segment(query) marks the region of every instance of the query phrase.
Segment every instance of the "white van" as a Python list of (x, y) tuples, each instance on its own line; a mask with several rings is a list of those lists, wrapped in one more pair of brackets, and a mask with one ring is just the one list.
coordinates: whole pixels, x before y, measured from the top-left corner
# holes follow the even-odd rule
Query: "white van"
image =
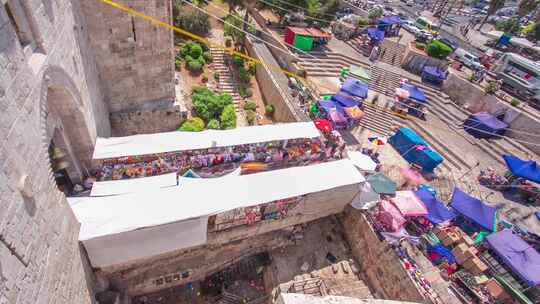
[(468, 52), (461, 48), (459, 48), (455, 50), (454, 55), (457, 61), (458, 61), (462, 63), (466, 66), (470, 68), (475, 70), (482, 69), (484, 68), (480, 61), (478, 57)]

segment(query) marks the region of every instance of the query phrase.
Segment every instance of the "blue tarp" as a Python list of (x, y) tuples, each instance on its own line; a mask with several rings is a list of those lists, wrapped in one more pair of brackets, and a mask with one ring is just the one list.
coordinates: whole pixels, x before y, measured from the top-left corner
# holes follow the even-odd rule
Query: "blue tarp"
[(363, 98), (366, 98), (368, 94), (368, 85), (361, 81), (353, 78), (349, 78), (347, 79), (346, 79), (341, 88), (341, 90), (351, 95)]
[(421, 166), (424, 171), (428, 172), (432, 172), (439, 164), (443, 162), (443, 158), (439, 154), (434, 151), (430, 150), (428, 144), (412, 130), (407, 128), (400, 128), (396, 134), (389, 138), (388, 142), (409, 162)]
[(351, 95), (345, 92), (341, 91), (340, 91), (333, 96), (332, 96), (331, 100), (339, 104), (344, 107), (351, 107), (358, 106), (359, 104)]
[(367, 30), (367, 34), (369, 38), (375, 42), (382, 42), (384, 39), (385, 34), (384, 31), (377, 28), (368, 28)]
[(531, 160), (527, 161), (518, 158), (510, 155), (503, 155), (503, 158), (512, 174), (515, 176), (523, 178), (533, 182), (540, 183), (540, 169), (537, 162)]
[(401, 18), (398, 16), (395, 15), (391, 16), (386, 16), (382, 17), (379, 21), (379, 26), (384, 25), (382, 26), (389, 25), (400, 24), (401, 22)]
[(469, 195), (456, 187), (454, 191), (451, 199), (450, 206), (459, 213), (489, 231), (495, 231), (496, 221), (496, 209)]
[(514, 234), (508, 228), (499, 232), (490, 235), (486, 237), (487, 243), (504, 262), (507, 265), (522, 279), (526, 282), (528, 286), (535, 286), (540, 284), (540, 255), (533, 247), (518, 236)]
[(321, 108), (327, 112), (331, 109), (332, 109), (336, 108), (336, 104), (333, 101), (329, 100), (321, 100), (319, 101), (318, 102), (320, 108)]
[(419, 102), (425, 103), (427, 100), (425, 94), (417, 87), (413, 85), (405, 83), (405, 84), (402, 85), (401, 88), (408, 91), (410, 95), (410, 99), (411, 98)]
[[(435, 252), (437, 253), (448, 260), (449, 264), (451, 264), (455, 263), (455, 258), (449, 249), (445, 247), (445, 246), (441, 244), (437, 244), (436, 246), (428, 245), (427, 250), (428, 254)], [(431, 261), (436, 265), (437, 265), (443, 262), (442, 257), (441, 259), (435, 261)]]
[(509, 125), (499, 120), (492, 115), (486, 112), (479, 112), (469, 116), (464, 122), (464, 129), (472, 135), (478, 138), (487, 138), (496, 137), (503, 134), (508, 126)]
[(422, 74), (422, 78), (426, 78), (436, 80), (442, 81), (442, 80), (446, 79), (446, 73), (442, 70), (434, 66), (425, 66), (423, 69)]
[(427, 219), (434, 224), (440, 224), (444, 222), (449, 221), (455, 218), (456, 214), (450, 210), (440, 201), (427, 189), (422, 189), (415, 191), (415, 195), (423, 202), (428, 211)]

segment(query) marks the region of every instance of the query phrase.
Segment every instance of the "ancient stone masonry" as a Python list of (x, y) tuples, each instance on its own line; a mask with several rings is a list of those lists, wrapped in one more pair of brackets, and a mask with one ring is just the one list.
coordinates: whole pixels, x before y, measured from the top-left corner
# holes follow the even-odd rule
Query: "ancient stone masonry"
[[(106, 100), (109, 106), (113, 123), (113, 134), (118, 136), (161, 131), (170, 131), (175, 129), (179, 126), (181, 119), (180, 115), (175, 114), (162, 119), (166, 113), (175, 113), (179, 111), (175, 105), (173, 37), (172, 31), (156, 25), (148, 21), (98, 1), (81, 1), (83, 11), (88, 21), (88, 29), (91, 46), (95, 53)], [(156, 18), (167, 23), (171, 23), (172, 17), (171, 0), (123, 0), (117, 2)], [(147, 119), (140, 120), (141, 116), (150, 117), (151, 121)]]
[(79, 248), (78, 239), (79, 226), (70, 209), (63, 194), (59, 192), (53, 180), (47, 148), (54, 134), (64, 145), (64, 151), (68, 154), (72, 166), (80, 175), (91, 156), (91, 149), (97, 136), (110, 136), (108, 108), (103, 100), (97, 73), (97, 67), (89, 47), (85, 21), (78, 6), (81, 1), (41, 1), (1, 0), (0, 5), (0, 246), (0, 303), (92, 303), (91, 273)]

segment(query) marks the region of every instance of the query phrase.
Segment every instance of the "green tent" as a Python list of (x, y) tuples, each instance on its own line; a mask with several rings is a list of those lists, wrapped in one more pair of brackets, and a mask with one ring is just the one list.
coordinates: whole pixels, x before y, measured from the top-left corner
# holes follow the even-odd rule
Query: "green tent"
[(397, 187), (396, 183), (390, 179), (390, 178), (385, 175), (381, 173), (374, 173), (376, 174), (370, 175), (367, 179), (367, 181), (371, 186), (374, 191), (379, 194), (383, 194), (392, 195), (396, 193)]
[(312, 37), (299, 35), (295, 35), (293, 46), (304, 51), (311, 51), (313, 47), (314, 38)]
[(321, 99), (326, 100), (330, 100), (332, 98), (333, 94), (327, 94), (325, 95), (321, 95)]

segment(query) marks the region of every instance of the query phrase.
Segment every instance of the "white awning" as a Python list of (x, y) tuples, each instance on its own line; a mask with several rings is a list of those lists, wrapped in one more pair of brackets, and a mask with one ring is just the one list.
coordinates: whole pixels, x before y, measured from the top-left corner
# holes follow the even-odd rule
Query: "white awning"
[(112, 234), (165, 224), (218, 213), (241, 207), (256, 205), (277, 200), (363, 182), (364, 178), (348, 159), (307, 166), (290, 168), (247, 175), (232, 176), (224, 178), (203, 178), (183, 179), (180, 186), (151, 189), (135, 193), (112, 196), (94, 197), (79, 197), (67, 198), (78, 220), (81, 224), (79, 239), (86, 240)]
[(312, 122), (300, 122), (298, 123), (291, 123), (244, 127), (228, 130), (207, 130), (200, 132), (186, 132), (178, 131), (150, 134), (142, 134), (123, 137), (97, 138), (93, 156), (94, 159), (102, 159), (162, 153), (177, 151), (182, 151), (231, 146), (266, 142), (280, 140), (304, 138), (312, 138), (320, 136), (320, 132), (316, 128)]
[(348, 151), (347, 153), (348, 157), (352, 162), (355, 166), (356, 166), (362, 171), (370, 172), (374, 172), (377, 166), (377, 165), (369, 156), (357, 151)]
[(176, 173), (170, 173), (168, 174), (141, 178), (137, 178), (121, 180), (117, 180), (94, 182), (90, 195), (91, 196), (105, 196), (125, 194), (150, 190), (158, 188), (163, 188), (176, 186)]
[[(206, 243), (207, 216), (238, 208), (251, 206), (306, 194), (328, 190), (343, 186), (362, 183), (366, 180), (348, 159), (313, 165), (283, 169), (247, 175), (230, 175), (220, 178), (184, 178), (178, 186), (148, 189), (139, 192), (112, 196), (67, 198), (77, 219), (81, 224), (79, 238), (85, 246), (93, 266), (100, 267), (124, 262), (128, 260), (146, 257)], [(136, 187), (137, 182), (149, 184), (142, 178), (133, 180), (132, 187)]]

